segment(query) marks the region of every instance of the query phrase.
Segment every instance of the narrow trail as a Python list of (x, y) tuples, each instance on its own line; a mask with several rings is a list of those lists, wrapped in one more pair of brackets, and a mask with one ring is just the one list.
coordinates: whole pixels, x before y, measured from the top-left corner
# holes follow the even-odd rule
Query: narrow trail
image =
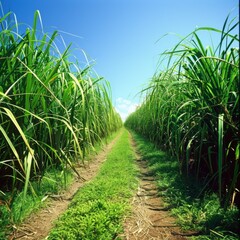
[(131, 216), (126, 219), (124, 223), (124, 231), (123, 238), (127, 240), (155, 240), (159, 239), (166, 240), (180, 239), (182, 240), (186, 239), (180, 228), (176, 225), (174, 217), (171, 217), (169, 212), (164, 206), (163, 200), (158, 196), (158, 192), (154, 177), (152, 176), (151, 172), (148, 167), (147, 163), (137, 152), (135, 144), (133, 139), (131, 138), (133, 148), (135, 152), (136, 156), (136, 162), (138, 166), (139, 170), (139, 184), (137, 192), (133, 198), (132, 203), (132, 212)]
[[(137, 152), (135, 144), (130, 134), (129, 135), (132, 146), (136, 155), (136, 163), (139, 169), (139, 175), (138, 173), (139, 183), (138, 188), (136, 193), (132, 200), (132, 214), (124, 220), (124, 233), (117, 236), (121, 239), (128, 240), (155, 240), (159, 239), (166, 240), (180, 239), (182, 240), (186, 239), (180, 228), (176, 225), (175, 220), (164, 206), (162, 199), (158, 196), (158, 192), (154, 177), (153, 176), (147, 165), (147, 161), (143, 159)], [(55, 220), (67, 209), (69, 204), (77, 191), (96, 176), (102, 164), (106, 159), (106, 157), (120, 137), (123, 131), (121, 131), (114, 140), (113, 140), (98, 154), (90, 161), (87, 168), (79, 167), (77, 170), (79, 173), (86, 181), (76, 178), (74, 182), (69, 188), (58, 195), (54, 195), (50, 196), (46, 207), (31, 215), (24, 223), (17, 227), (13, 234), (10, 236), (9, 240), (17, 239), (24, 240), (45, 240), (54, 224)]]
[(58, 195), (48, 196), (52, 199), (47, 203), (47, 207), (42, 209), (36, 213), (32, 214), (24, 223), (17, 227), (13, 233), (9, 238), (9, 240), (17, 239), (22, 240), (41, 240), (45, 239), (53, 226), (55, 221), (67, 208), (72, 199), (78, 190), (80, 188), (96, 176), (102, 164), (106, 159), (106, 155), (110, 152), (116, 142), (122, 133), (122, 130), (109, 144), (104, 147), (104, 149), (90, 160), (86, 168), (81, 167), (77, 168), (77, 170), (82, 178), (84, 178), (86, 181), (76, 178), (72, 185), (65, 191)]

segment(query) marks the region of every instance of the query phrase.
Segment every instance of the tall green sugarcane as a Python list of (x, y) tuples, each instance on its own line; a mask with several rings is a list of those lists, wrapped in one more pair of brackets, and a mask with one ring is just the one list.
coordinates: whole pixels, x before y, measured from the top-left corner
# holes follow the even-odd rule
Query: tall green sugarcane
[(8, 13), (0, 19), (1, 30), (0, 35), (0, 140), (0, 177), (2, 190), (24, 189), (25, 196), (29, 187), (34, 191), (31, 185), (31, 181), (42, 178), (46, 169), (52, 166), (63, 168), (67, 165), (74, 169), (74, 161), (84, 161), (86, 153), (95, 143), (120, 127), (122, 123), (118, 114), (114, 110), (110, 98), (110, 90), (106, 81), (95, 75), (88, 64), (82, 69), (77, 62), (69, 61), (71, 46), (67, 47), (62, 54), (57, 45), (58, 32), (48, 35), (38, 31), (37, 24), (41, 19), (39, 11), (35, 11), (33, 27), (26, 30), (22, 35), (18, 34), (18, 22), (7, 21), (12, 13)]
[[(225, 208), (234, 202), (240, 207), (239, 187), (240, 189), (239, 158), (239, 59), (239, 36), (232, 33), (237, 29), (239, 24), (236, 18), (230, 21), (228, 16), (221, 30), (207, 27), (197, 29), (183, 39), (170, 51), (164, 52), (163, 57), (169, 57), (167, 70), (160, 73), (156, 73), (147, 90), (147, 96), (141, 107), (126, 120), (126, 126), (134, 129), (148, 137), (178, 159), (181, 172), (188, 177), (195, 176), (196, 180), (205, 183), (204, 189), (210, 187), (217, 192), (222, 204)], [(214, 48), (209, 46), (205, 48), (199, 36), (204, 31), (219, 34), (219, 44)]]

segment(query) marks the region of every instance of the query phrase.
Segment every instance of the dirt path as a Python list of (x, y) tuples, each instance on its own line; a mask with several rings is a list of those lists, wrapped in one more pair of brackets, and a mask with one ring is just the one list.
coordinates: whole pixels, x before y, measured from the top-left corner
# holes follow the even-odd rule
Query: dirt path
[(181, 235), (182, 233), (180, 229), (176, 224), (174, 219), (163, 205), (163, 201), (158, 196), (157, 186), (156, 185), (149, 169), (148, 170), (147, 162), (136, 152), (136, 148), (132, 139), (132, 145), (135, 150), (137, 161), (136, 161), (139, 168), (139, 183), (138, 190), (132, 201), (132, 213), (130, 217), (125, 220), (124, 227), (124, 232), (123, 239), (130, 240), (153, 240), (160, 239), (164, 240), (181, 239), (187, 239)]
[(95, 156), (93, 158), (89, 163), (86, 169), (82, 167), (77, 169), (81, 177), (83, 177), (86, 181), (81, 180), (76, 178), (73, 184), (69, 187), (67, 191), (65, 191), (58, 195), (48, 196), (52, 199), (48, 203), (46, 208), (42, 209), (37, 213), (31, 216), (22, 224), (16, 228), (15, 232), (11, 235), (9, 239), (32, 240), (40, 240), (45, 239), (53, 226), (54, 222), (67, 208), (70, 202), (77, 191), (80, 188), (84, 185), (89, 181), (95, 177), (102, 164), (105, 160), (107, 155), (114, 145), (120, 136), (122, 132), (122, 130), (115, 139), (110, 143), (103, 148), (105, 149)]
[[(139, 184), (137, 192), (132, 201), (132, 215), (126, 219), (124, 223), (124, 234), (118, 236), (122, 239), (129, 240), (152, 240), (161, 239), (165, 240), (182, 239), (182, 240), (186, 239), (182, 233), (179, 227), (175, 224), (175, 220), (163, 205), (163, 201), (158, 196), (157, 188), (152, 175), (148, 168), (147, 163), (141, 156), (136, 153), (137, 160), (136, 162), (139, 168)], [(46, 208), (42, 209), (37, 213), (30, 216), (25, 223), (18, 226), (9, 239), (32, 240), (40, 240), (47, 239), (48, 234), (53, 226), (55, 220), (67, 209), (68, 205), (79, 188), (95, 177), (101, 165), (105, 160), (107, 155), (110, 151), (122, 133), (121, 131), (118, 136), (97, 155), (91, 160), (87, 169), (81, 168), (77, 169), (80, 174), (86, 181), (84, 181), (78, 179), (70, 186), (68, 190), (58, 195), (52, 196)], [(136, 152), (136, 148), (132, 139), (132, 145)]]

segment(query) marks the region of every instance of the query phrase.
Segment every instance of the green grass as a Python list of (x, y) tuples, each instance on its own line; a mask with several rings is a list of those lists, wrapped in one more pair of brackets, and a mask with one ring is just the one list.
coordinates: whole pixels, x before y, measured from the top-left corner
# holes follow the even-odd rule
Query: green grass
[(123, 216), (127, 214), (130, 209), (129, 199), (133, 194), (133, 192), (137, 185), (136, 176), (136, 167), (134, 163), (135, 157), (129, 141), (128, 132), (124, 129), (120, 138), (112, 150), (107, 156), (106, 160), (102, 166), (96, 178), (81, 188), (75, 196), (69, 208), (60, 218), (51, 232), (48, 238), (50, 240), (66, 239), (70, 240), (79, 239), (99, 239), (106, 240), (115, 239), (122, 230), (122, 226)]
[(190, 180), (179, 173), (179, 165), (177, 159), (162, 151), (152, 143), (147, 140), (136, 133), (132, 133), (137, 145), (137, 149), (144, 159), (148, 160), (148, 165), (153, 176), (156, 176), (159, 194), (164, 200), (166, 206), (170, 209), (172, 214), (176, 217), (178, 223), (184, 230), (194, 230), (200, 233), (200, 236), (192, 239), (238, 239), (240, 232), (239, 226), (240, 218), (238, 209), (235, 207), (226, 211), (220, 206), (217, 195), (213, 193), (205, 193), (204, 195), (200, 195), (202, 187), (200, 183), (193, 179)]

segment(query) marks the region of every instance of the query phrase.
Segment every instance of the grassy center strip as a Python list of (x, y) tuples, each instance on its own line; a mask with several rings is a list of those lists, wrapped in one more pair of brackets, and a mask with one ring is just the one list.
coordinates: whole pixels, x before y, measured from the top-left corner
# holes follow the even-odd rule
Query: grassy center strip
[(112, 150), (107, 156), (106, 160), (102, 166), (96, 178), (91, 181), (78, 191), (68, 209), (59, 219), (49, 235), (48, 240), (65, 239), (71, 240), (72, 239), (114, 239), (123, 231), (122, 224), (122, 220), (124, 216), (130, 209), (129, 199), (133, 194), (133, 190), (137, 187), (136, 168), (134, 161), (134, 153), (131, 147), (128, 133), (124, 128), (121, 135)]

